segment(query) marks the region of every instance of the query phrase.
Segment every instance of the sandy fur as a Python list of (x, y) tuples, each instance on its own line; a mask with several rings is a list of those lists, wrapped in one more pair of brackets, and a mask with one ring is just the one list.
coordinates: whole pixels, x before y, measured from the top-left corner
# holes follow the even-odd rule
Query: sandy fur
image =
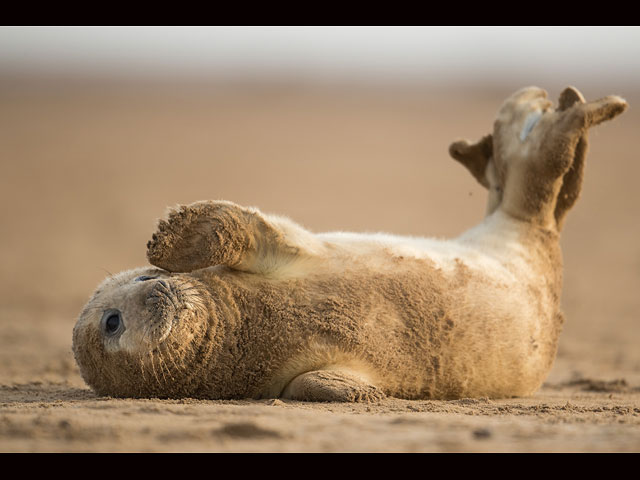
[[(503, 397), (529, 395), (539, 387), (552, 366), (563, 319), (560, 304), (563, 268), (558, 236), (564, 216), (579, 194), (586, 146), (586, 129), (621, 112), (627, 104), (616, 96), (587, 104), (573, 88), (562, 93), (559, 111), (553, 111), (544, 91), (533, 87), (517, 92), (502, 105), (492, 135), (483, 138), (477, 146), (457, 141), (449, 151), (490, 191), (485, 221), (454, 240), (444, 240), (338, 232), (314, 235), (285, 217), (272, 216), (225, 201), (198, 202), (172, 210), (148, 244), (149, 261), (162, 270), (146, 269), (152, 280), (136, 281), (143, 270), (126, 272), (104, 282), (85, 308), (74, 330), (74, 352), (86, 382), (100, 393), (109, 395), (222, 398), (255, 398), (283, 396), (305, 400), (343, 401), (374, 400), (384, 395), (406, 398)], [(121, 345), (103, 338), (98, 317), (106, 307), (121, 309), (127, 326)], [(149, 324), (164, 333), (162, 339), (149, 334)], [(539, 119), (533, 126), (526, 124), (532, 110)]]

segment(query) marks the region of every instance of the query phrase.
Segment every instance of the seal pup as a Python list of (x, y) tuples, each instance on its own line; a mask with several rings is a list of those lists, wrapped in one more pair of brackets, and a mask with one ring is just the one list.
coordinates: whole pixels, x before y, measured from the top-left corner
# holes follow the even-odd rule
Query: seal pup
[(543, 89), (528, 87), (513, 94), (501, 105), (492, 133), (476, 143), (457, 141), (448, 150), (490, 192), (485, 220), (456, 239), (447, 240), (340, 232), (315, 234), (287, 219), (225, 201), (203, 201), (176, 208), (162, 221), (146, 248), (151, 267), (122, 272), (103, 281), (82, 311), (73, 332), (73, 350), (83, 378), (98, 394), (122, 397), (285, 398), (309, 401), (375, 401), (387, 395), (406, 399), (529, 396), (541, 385), (552, 365), (563, 320), (560, 305), (562, 266), (559, 236), (566, 213), (574, 205), (581, 188), (589, 128), (622, 113), (628, 104), (617, 95), (587, 103), (572, 86), (563, 91), (556, 110)]

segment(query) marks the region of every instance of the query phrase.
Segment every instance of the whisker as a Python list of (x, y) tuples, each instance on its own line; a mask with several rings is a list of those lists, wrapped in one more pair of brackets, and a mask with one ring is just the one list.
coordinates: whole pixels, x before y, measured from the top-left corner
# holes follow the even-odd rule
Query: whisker
[(156, 371), (154, 363), (153, 351), (149, 353), (151, 361), (152, 371), (156, 380), (158, 386), (161, 386), (161, 383)]
[[(177, 363), (176, 362), (168, 346), (165, 345), (164, 352), (169, 358), (177, 370), (182, 373), (187, 373), (187, 369), (183, 364), (182, 366)], [(183, 346), (178, 342), (175, 336), (175, 332), (172, 330), (169, 334), (169, 338), (174, 341), (177, 346), (176, 350), (179, 355), (184, 357), (187, 352), (186, 350), (183, 350)]]
[(108, 274), (110, 278), (114, 276), (112, 273), (103, 267), (97, 267), (104, 271)]
[(156, 357), (158, 361), (158, 366), (161, 374), (163, 378), (164, 382), (161, 387), (165, 387), (167, 383), (167, 380), (166, 375), (165, 375), (163, 370), (162, 369), (162, 360), (160, 357)]
[[(143, 384), (146, 383), (146, 377), (144, 365), (144, 356), (141, 352), (138, 357), (139, 361), (142, 378), (143, 382), (142, 381)], [(140, 392), (142, 393), (142, 385), (140, 388)]]

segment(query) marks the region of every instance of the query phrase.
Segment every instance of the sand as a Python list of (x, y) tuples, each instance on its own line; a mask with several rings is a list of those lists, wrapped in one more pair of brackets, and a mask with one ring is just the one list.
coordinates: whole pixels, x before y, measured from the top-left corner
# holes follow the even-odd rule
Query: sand
[[(488, 132), (501, 100), (523, 85), (460, 91), (454, 89), (323, 87), (305, 85), (121, 84), (105, 82), (52, 82), (0, 79), (0, 356), (0, 452), (181, 452), (640, 452), (640, 252), (638, 211), (640, 166), (634, 146), (640, 126), (640, 92), (593, 88), (582, 91), (589, 99), (614, 93), (624, 95), (632, 106), (621, 118), (593, 129), (582, 197), (568, 217), (562, 239), (565, 262), (564, 308), (567, 318), (554, 368), (543, 387), (533, 397), (498, 400), (416, 401), (388, 399), (376, 404), (317, 404), (277, 400), (204, 401), (200, 400), (115, 399), (95, 396), (81, 379), (71, 351), (71, 331), (82, 306), (105, 274), (146, 264), (145, 245), (166, 206), (206, 199), (226, 199), (288, 216), (312, 230), (389, 231), (397, 234), (446, 237), (457, 235), (482, 219), (486, 195), (469, 174), (446, 154), (449, 142), (460, 137), (476, 139)], [(543, 85), (555, 98), (565, 85)]]

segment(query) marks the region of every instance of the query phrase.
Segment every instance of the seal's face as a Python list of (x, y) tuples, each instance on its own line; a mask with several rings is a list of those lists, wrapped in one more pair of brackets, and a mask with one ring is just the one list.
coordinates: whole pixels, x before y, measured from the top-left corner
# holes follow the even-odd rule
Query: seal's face
[(100, 394), (115, 396), (187, 396), (193, 380), (188, 374), (193, 363), (197, 361), (198, 353), (209, 326), (208, 293), (202, 284), (188, 275), (171, 274), (162, 270), (146, 268), (127, 271), (108, 278), (100, 285), (81, 313), (73, 332), (73, 350), (82, 375), (86, 382)]

